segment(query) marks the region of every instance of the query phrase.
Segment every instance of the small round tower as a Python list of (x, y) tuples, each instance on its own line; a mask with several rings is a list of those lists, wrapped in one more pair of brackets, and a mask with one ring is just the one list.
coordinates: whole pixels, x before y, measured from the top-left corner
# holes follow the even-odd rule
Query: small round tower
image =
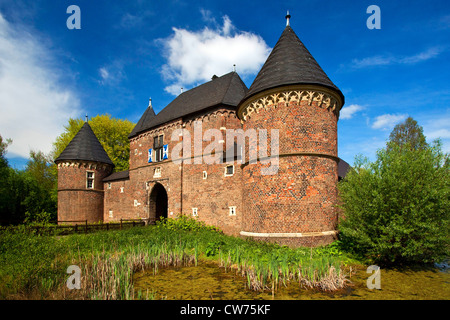
[[(244, 130), (253, 129), (263, 134), (267, 130), (268, 141), (267, 148), (269, 153), (271, 140), (275, 138), (272, 129), (277, 130), (279, 151), (278, 160), (278, 170), (273, 175), (265, 174), (263, 169), (270, 165), (259, 160), (254, 164), (247, 162), (243, 163), (243, 178), (244, 212), (241, 235), (256, 239), (274, 241), (282, 244), (315, 246), (332, 242), (336, 238), (337, 211), (335, 206), (337, 202), (338, 165), (339, 160), (337, 152), (337, 123), (340, 110), (344, 103), (344, 97), (340, 90), (334, 85), (291, 28), (288, 15), (287, 25), (265, 63), (238, 108), (238, 116), (241, 120)], [(245, 156), (249, 155), (249, 144), (246, 144)]]
[(104, 192), (103, 187), (103, 179), (112, 172), (114, 165), (89, 125), (86, 121), (78, 133), (55, 161), (58, 168), (58, 221), (77, 221), (86, 220), (90, 223), (103, 221)]

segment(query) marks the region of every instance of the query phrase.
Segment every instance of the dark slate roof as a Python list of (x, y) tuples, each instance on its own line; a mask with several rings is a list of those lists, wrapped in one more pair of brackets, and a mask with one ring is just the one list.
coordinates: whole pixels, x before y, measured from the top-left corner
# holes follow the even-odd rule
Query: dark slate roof
[(145, 130), (144, 125), (147, 123), (151, 122), (152, 120), (155, 116), (156, 115), (151, 105), (149, 105), (140, 119), (129, 135), (131, 138), (131, 136), (135, 136), (137, 133), (142, 131)]
[(107, 164), (114, 165), (104, 149), (87, 122), (85, 122), (83, 126), (55, 161), (56, 162), (67, 160), (81, 160), (98, 162)]
[(341, 159), (338, 160), (340, 160), (338, 164), (338, 175), (339, 179), (341, 179), (345, 178), (346, 175), (350, 169), (350, 165), (345, 161)]
[(129, 179), (129, 170), (125, 170), (127, 171), (116, 172), (111, 174), (103, 179), (103, 182), (107, 182), (119, 180), (124, 180)]
[(215, 77), (210, 81), (192, 89), (182, 93), (154, 117), (149, 117), (143, 121), (139, 128), (135, 128), (129, 136), (130, 138), (138, 134), (165, 123), (218, 105), (224, 105), (236, 107), (245, 95), (248, 89), (244, 83), (236, 72), (232, 72), (220, 77)]
[(298, 37), (290, 26), (286, 26), (277, 43), (246, 94), (244, 100), (262, 91), (280, 86), (294, 84), (311, 84), (320, 85), (335, 90), (341, 96), (344, 102), (344, 96), (328, 77)]

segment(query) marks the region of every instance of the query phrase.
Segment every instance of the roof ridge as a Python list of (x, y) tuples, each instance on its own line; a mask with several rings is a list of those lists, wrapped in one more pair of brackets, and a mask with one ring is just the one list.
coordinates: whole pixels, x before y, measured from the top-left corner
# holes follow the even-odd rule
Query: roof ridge
[[(150, 121), (146, 121), (140, 129), (133, 132), (127, 137), (131, 138), (150, 129), (179, 118), (194, 114), (220, 104), (225, 104), (229, 106), (236, 107), (244, 96), (248, 89), (245, 84), (236, 72), (232, 71), (221, 76), (190, 89), (180, 94), (165, 107), (154, 117)], [(234, 78), (241, 80), (239, 81), (234, 81)]]

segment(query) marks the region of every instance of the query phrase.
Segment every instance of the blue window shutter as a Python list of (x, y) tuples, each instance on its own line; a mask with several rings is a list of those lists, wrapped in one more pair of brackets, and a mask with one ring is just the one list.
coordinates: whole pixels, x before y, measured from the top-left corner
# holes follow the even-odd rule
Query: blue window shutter
[(168, 159), (168, 145), (164, 145), (163, 148), (163, 160)]
[(152, 161), (152, 153), (153, 149), (149, 149), (148, 154), (148, 162), (151, 163)]

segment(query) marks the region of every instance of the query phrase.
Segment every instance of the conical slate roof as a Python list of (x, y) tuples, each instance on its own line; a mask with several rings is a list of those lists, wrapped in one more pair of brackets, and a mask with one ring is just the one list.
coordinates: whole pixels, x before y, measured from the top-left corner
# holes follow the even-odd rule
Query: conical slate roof
[(136, 135), (136, 134), (145, 130), (145, 125), (150, 122), (152, 121), (152, 120), (156, 115), (151, 105), (149, 105), (142, 116), (129, 135), (131, 137)]
[(344, 101), (344, 97), (341, 92), (328, 77), (292, 29), (288, 24), (284, 30), (274, 48), (249, 89), (243, 100), (244, 100), (262, 91), (286, 85), (297, 84), (303, 84), (320, 85), (336, 91)]
[(71, 160), (80, 160), (98, 162), (106, 164), (114, 165), (113, 163), (104, 149), (96, 136), (87, 122), (85, 122), (83, 126), (55, 161), (55, 163), (60, 161)]
[(236, 72), (231, 72), (220, 77), (215, 76), (212, 80), (192, 89), (184, 92), (179, 95), (169, 104), (155, 116), (151, 116), (144, 114), (128, 137), (130, 138), (150, 129), (175, 119), (189, 115), (220, 105), (224, 105), (236, 107), (245, 95), (248, 89), (242, 80)]

